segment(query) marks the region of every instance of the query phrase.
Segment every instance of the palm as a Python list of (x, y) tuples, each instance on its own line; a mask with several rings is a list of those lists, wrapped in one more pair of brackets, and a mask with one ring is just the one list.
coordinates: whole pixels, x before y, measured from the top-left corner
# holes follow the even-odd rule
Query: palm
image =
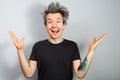
[(90, 43), (89, 48), (89, 49), (93, 51), (94, 49), (95, 51), (95, 49), (100, 42), (106, 37), (107, 37), (107, 34), (103, 34), (97, 41), (96, 38), (93, 38), (93, 41)]
[(23, 49), (24, 45), (24, 39), (23, 37), (20, 41), (13, 32), (9, 32), (11, 38), (17, 49)]

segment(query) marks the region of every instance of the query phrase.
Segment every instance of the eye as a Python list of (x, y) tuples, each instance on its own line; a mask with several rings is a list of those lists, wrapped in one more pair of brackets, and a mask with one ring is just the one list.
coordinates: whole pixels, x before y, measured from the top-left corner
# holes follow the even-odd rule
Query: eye
[(57, 23), (61, 23), (61, 21), (57, 21)]
[(46, 22), (49, 24), (50, 24), (53, 22), (51, 21)]

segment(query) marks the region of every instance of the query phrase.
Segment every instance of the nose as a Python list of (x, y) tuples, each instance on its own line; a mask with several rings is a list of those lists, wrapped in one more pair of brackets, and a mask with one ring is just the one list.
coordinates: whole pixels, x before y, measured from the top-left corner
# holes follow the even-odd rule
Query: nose
[(53, 22), (52, 26), (53, 28), (57, 27), (57, 26), (56, 22)]

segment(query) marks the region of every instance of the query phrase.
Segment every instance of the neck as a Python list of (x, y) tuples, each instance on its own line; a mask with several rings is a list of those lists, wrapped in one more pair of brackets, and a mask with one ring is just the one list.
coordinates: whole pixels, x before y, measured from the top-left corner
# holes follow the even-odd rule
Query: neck
[(64, 40), (61, 36), (61, 38), (57, 39), (50, 38), (48, 39), (51, 43), (56, 44), (60, 43)]

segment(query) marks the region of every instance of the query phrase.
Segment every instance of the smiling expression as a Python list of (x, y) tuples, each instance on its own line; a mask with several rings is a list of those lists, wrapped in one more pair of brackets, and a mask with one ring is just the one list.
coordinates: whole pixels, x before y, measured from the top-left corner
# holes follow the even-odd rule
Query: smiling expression
[(65, 26), (63, 23), (63, 18), (61, 14), (59, 13), (49, 13), (46, 18), (46, 29), (48, 32), (50, 38), (53, 39), (58, 39), (62, 38), (62, 34)]

